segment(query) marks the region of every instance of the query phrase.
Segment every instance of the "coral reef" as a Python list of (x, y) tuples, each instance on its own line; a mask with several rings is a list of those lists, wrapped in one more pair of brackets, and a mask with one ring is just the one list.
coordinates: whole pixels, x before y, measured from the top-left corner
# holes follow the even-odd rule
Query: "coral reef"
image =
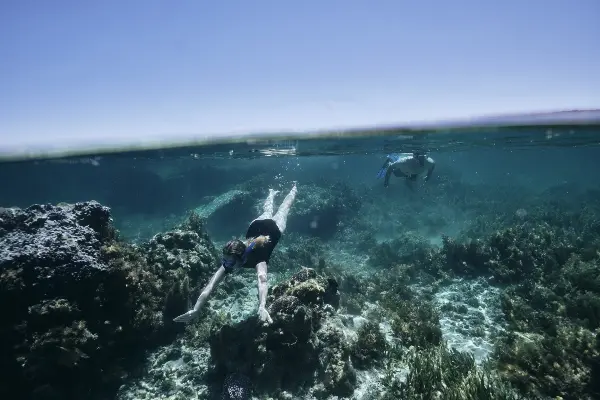
[(171, 231), (157, 234), (149, 241), (142, 246), (143, 250), (146, 255), (146, 261), (150, 270), (156, 271), (161, 280), (155, 283), (160, 286), (162, 292), (167, 293), (163, 311), (164, 318), (168, 321), (190, 308), (190, 299), (198, 293), (206, 283), (214, 272), (218, 264), (218, 253), (204, 229), (204, 219), (192, 211), (185, 222)]
[[(204, 236), (190, 234), (159, 236), (151, 246), (149, 265), (140, 248), (119, 241), (113, 227), (109, 209), (92, 200), (84, 203), (51, 205), (35, 205), (25, 209), (2, 209), (0, 219), (0, 303), (9, 305), (0, 324), (1, 357), (6, 385), (1, 385), (2, 397), (37, 399), (60, 398), (104, 398), (114, 393), (145, 350), (155, 345), (172, 340), (178, 329), (171, 324), (167, 297), (179, 297), (177, 302), (180, 312), (186, 307), (180, 296), (172, 296), (182, 282), (195, 282), (202, 277), (201, 269), (213, 263), (214, 250)], [(183, 249), (196, 248), (199, 253), (192, 263), (189, 254), (183, 261), (173, 250), (179, 246)], [(201, 229), (198, 221), (191, 218), (189, 224)]]
[[(95, 202), (0, 210), (0, 302), (7, 305), (0, 327), (0, 364), (4, 373), (0, 397), (20, 399), (86, 398), (153, 399), (264, 398), (277, 399), (478, 399), (553, 398), (589, 400), (600, 397), (600, 233), (598, 191), (578, 192), (571, 186), (560, 186), (536, 196), (526, 192), (516, 198), (512, 186), (466, 184), (450, 172), (440, 171), (435, 183), (412, 193), (395, 184), (379, 197), (371, 196), (374, 189), (316, 178), (302, 187), (289, 217), (288, 228), (269, 264), (270, 287), (267, 304), (274, 324), (266, 326), (258, 322), (255, 311), (256, 275), (248, 270), (230, 276), (219, 285), (198, 319), (189, 325), (173, 324), (172, 318), (186, 310), (217, 267), (219, 254), (206, 231), (207, 221), (193, 212), (183, 223), (155, 235), (139, 246), (126, 243), (113, 227), (110, 210)], [(252, 219), (262, 206), (273, 173), (261, 168), (236, 176), (232, 168), (221, 197), (215, 189), (194, 188), (193, 209), (202, 197), (207, 205), (199, 210), (211, 219), (219, 240), (240, 234), (240, 220)], [(165, 170), (140, 187), (163, 187), (164, 176), (182, 185), (184, 180)], [(144, 209), (152, 213), (161, 203), (153, 199)], [(279, 200), (289, 185), (281, 181)], [(184, 217), (172, 215), (168, 221), (179, 222)], [(122, 201), (130, 209), (136, 202)], [(145, 368), (140, 364), (147, 353)]]
[[(445, 265), (454, 275), (469, 277), (481, 276), (496, 284), (504, 285), (500, 303), (509, 328), (499, 339), (494, 358), (498, 369), (527, 396), (560, 396), (565, 399), (588, 399), (599, 393), (593, 382), (597, 373), (598, 347), (596, 341), (600, 311), (600, 288), (597, 284), (599, 252), (600, 247), (595, 239), (597, 225), (590, 220), (587, 213), (556, 216), (545, 210), (544, 219), (552, 222), (529, 221), (495, 232), (485, 239), (460, 244), (445, 238), (442, 258), (434, 258)], [(563, 225), (565, 218), (579, 221), (574, 225)]]
[(417, 291), (415, 285), (419, 274), (413, 265), (400, 264), (393, 267), (379, 271), (358, 285), (364, 288), (364, 299), (379, 304), (383, 310), (383, 317), (389, 320), (394, 337), (405, 347), (414, 346), (418, 348), (439, 344), (442, 337), (439, 320), (439, 314), (434, 304), (433, 292)]
[(387, 374), (384, 380), (385, 391), (380, 398), (384, 400), (409, 399), (430, 399), (473, 400), (483, 399), (498, 400), (515, 400), (521, 398), (507, 384), (486, 370), (481, 371), (477, 369), (472, 355), (454, 350), (449, 350), (444, 343), (420, 352), (413, 352), (406, 355), (409, 372), (405, 380), (396, 379), (393, 374)]
[(237, 323), (227, 324), (212, 332), (209, 340), (214, 369), (213, 373), (223, 377), (231, 373), (242, 373), (251, 379), (257, 391), (263, 393), (277, 393), (281, 391), (296, 391), (309, 388), (314, 384), (315, 372), (321, 377), (324, 392), (345, 395), (352, 393), (353, 371), (349, 357), (349, 349), (339, 327), (328, 321), (328, 316), (334, 314), (339, 301), (339, 295), (336, 281), (318, 275), (314, 270), (305, 268), (298, 272), (289, 280), (274, 286), (270, 291), (267, 302), (273, 323), (267, 326), (260, 324), (255, 316)]
[(352, 358), (354, 365), (358, 368), (372, 367), (376, 363), (382, 360), (387, 348), (387, 343), (384, 334), (382, 333), (378, 324), (370, 321), (368, 321), (359, 328), (357, 333), (358, 337), (352, 348)]
[(324, 264), (325, 254), (325, 250), (323, 244), (318, 238), (308, 237), (291, 232), (283, 236), (278, 246), (278, 251), (273, 253), (270, 261), (271, 269), (278, 271), (292, 271), (299, 265), (315, 269), (319, 269), (320, 265)]
[(524, 393), (537, 398), (560, 396), (564, 399), (587, 399), (598, 398), (593, 394), (597, 392), (597, 363), (600, 352), (600, 345), (598, 341), (599, 330), (592, 332), (580, 327), (569, 325), (558, 327), (555, 335), (543, 335), (510, 333), (506, 335), (496, 349), (495, 360), (501, 375), (505, 377)]
[(391, 240), (387, 241), (371, 246), (368, 252), (369, 256), (369, 264), (376, 268), (386, 269), (398, 264), (415, 264), (423, 262), (427, 259), (432, 249), (430, 244), (421, 236), (409, 233), (404, 233)]

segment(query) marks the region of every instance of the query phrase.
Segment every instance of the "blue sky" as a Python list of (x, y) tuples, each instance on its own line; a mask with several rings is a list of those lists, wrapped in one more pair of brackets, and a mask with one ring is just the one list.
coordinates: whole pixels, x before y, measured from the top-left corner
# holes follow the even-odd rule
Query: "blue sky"
[(100, 1), (52, 0), (5, 0), (0, 3), (0, 147), (59, 145), (97, 140), (126, 141), (252, 131), (301, 130), (467, 117), (481, 114), (571, 108), (600, 108), (600, 3), (596, 0), (503, 0), (405, 1), (401, 0), (205, 1), (106, 0)]

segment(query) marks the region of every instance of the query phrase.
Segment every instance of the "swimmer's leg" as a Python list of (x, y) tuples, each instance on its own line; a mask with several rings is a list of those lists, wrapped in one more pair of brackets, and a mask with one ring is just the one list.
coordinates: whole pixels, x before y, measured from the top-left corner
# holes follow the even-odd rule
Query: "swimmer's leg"
[(278, 191), (273, 189), (269, 189), (269, 194), (263, 206), (263, 212), (256, 220), (268, 219), (273, 218), (274, 204), (274, 198)]
[(281, 233), (285, 232), (287, 222), (287, 218), (293, 202), (297, 193), (296, 183), (293, 187), (284, 200), (280, 206), (277, 212), (273, 217), (273, 219), (276, 223)]

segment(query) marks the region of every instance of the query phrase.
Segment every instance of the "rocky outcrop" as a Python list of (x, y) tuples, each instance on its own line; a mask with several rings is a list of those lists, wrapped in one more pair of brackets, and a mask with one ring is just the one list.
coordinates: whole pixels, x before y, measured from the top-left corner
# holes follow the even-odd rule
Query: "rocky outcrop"
[[(216, 250), (204, 228), (204, 220), (198, 214), (192, 213), (186, 222), (172, 231), (156, 234), (144, 247), (147, 262), (150, 269), (157, 272), (161, 278), (160, 283), (163, 291), (166, 295), (163, 312), (165, 319), (169, 321), (189, 309), (189, 304), (207, 282), (216, 269), (218, 259)], [(177, 330), (182, 327), (178, 324), (170, 327)]]
[(349, 351), (341, 329), (330, 321), (339, 303), (339, 294), (335, 280), (318, 275), (314, 270), (304, 268), (287, 281), (274, 286), (270, 292), (267, 302), (273, 323), (267, 326), (260, 323), (255, 316), (235, 324), (226, 324), (213, 331), (209, 339), (212, 359), (215, 367), (213, 373), (222, 378), (232, 373), (241, 373), (250, 378), (257, 392), (266, 393), (277, 393), (284, 390), (297, 392), (315, 385), (316, 375), (323, 396), (332, 394), (342, 396), (351, 394), (354, 389), (355, 375), (349, 357)]
[[(109, 209), (94, 201), (82, 203), (53, 205), (35, 205), (25, 209), (0, 209), (0, 303), (4, 306), (0, 329), (0, 359), (3, 375), (0, 398), (22, 399), (103, 399), (112, 397), (139, 355), (153, 345), (170, 340), (177, 331), (169, 313), (183, 312), (186, 307), (185, 290), (178, 290), (182, 285), (193, 288), (214, 260), (214, 249), (201, 229), (201, 222), (192, 218), (184, 228), (198, 232), (178, 232), (162, 235), (149, 244), (149, 251), (120, 242), (113, 228)], [(148, 263), (145, 256), (146, 251), (150, 254)]]

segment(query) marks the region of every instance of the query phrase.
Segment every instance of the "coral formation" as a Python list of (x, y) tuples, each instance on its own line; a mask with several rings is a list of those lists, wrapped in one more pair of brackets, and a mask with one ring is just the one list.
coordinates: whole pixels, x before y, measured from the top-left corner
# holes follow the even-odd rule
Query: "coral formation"
[(370, 321), (368, 321), (357, 330), (358, 338), (352, 347), (352, 358), (354, 365), (358, 368), (371, 367), (377, 362), (381, 361), (385, 354), (387, 347), (387, 343), (384, 334), (382, 333), (378, 324)]
[[(153, 346), (171, 340), (177, 331), (169, 321), (170, 316), (165, 308), (167, 293), (183, 281), (195, 282), (202, 276), (201, 270), (214, 262), (214, 250), (206, 237), (193, 233), (181, 235), (170, 234), (171, 240), (157, 238), (156, 243), (172, 243), (166, 248), (195, 248), (199, 251), (192, 263), (188, 254), (184, 262), (174, 253), (151, 245), (149, 265), (141, 249), (118, 240), (108, 208), (92, 201), (83, 203), (53, 205), (35, 205), (25, 209), (3, 209), (0, 220), (0, 303), (9, 304), (0, 325), (1, 356), (6, 385), (2, 385), (3, 398), (103, 398), (115, 392), (142, 353)], [(181, 309), (187, 306), (179, 301)]]
[(385, 391), (380, 398), (384, 400), (401, 399), (429, 399), (472, 400), (484, 399), (497, 400), (515, 400), (521, 398), (507, 384), (486, 370), (481, 371), (476, 368), (472, 355), (454, 350), (449, 350), (444, 343), (420, 352), (413, 352), (406, 355), (409, 372), (405, 380), (398, 380), (392, 374), (387, 374), (384, 380)]
[(386, 269), (398, 264), (414, 264), (422, 262), (426, 259), (431, 251), (431, 245), (421, 236), (408, 233), (403, 233), (391, 240), (376, 244), (369, 247), (369, 263), (374, 267), (380, 269)]
[[(263, 326), (255, 315), (256, 275), (247, 270), (229, 277), (220, 284), (196, 321), (186, 326), (172, 323), (172, 318), (187, 309), (218, 265), (218, 253), (207, 232), (205, 220), (193, 212), (183, 224), (155, 235), (137, 247), (124, 241), (113, 227), (109, 209), (95, 202), (0, 210), (0, 301), (6, 305), (0, 328), (0, 360), (4, 375), (0, 391), (1, 398), (47, 399), (52, 398), (112, 398), (120, 385), (118, 399), (194, 399), (217, 398), (328, 399), (475, 399), (554, 398), (587, 400), (600, 397), (600, 233), (598, 191), (575, 195), (572, 187), (563, 187), (509, 201), (512, 188), (484, 184), (480, 190), (443, 170), (436, 182), (416, 194), (405, 194), (396, 186), (388, 188), (395, 196), (421, 196), (417, 202), (383, 196), (376, 201), (352, 186), (317, 179), (304, 186), (291, 213), (288, 228), (270, 262), (268, 308), (274, 324)], [(240, 219), (253, 218), (265, 195), (267, 173), (244, 173), (248, 179), (223, 196), (204, 192), (211, 218), (238, 231)], [(453, 208), (441, 216), (437, 209)], [(453, 224), (463, 227), (459, 230), (448, 229)], [(143, 369), (143, 354), (149, 354)]]
[(349, 359), (349, 351), (343, 338), (343, 332), (333, 324), (327, 323), (327, 317), (335, 312), (339, 299), (336, 281), (318, 275), (314, 270), (305, 268), (296, 273), (291, 279), (274, 286), (270, 291), (267, 302), (273, 323), (267, 326), (260, 324), (255, 316), (237, 323), (226, 324), (211, 333), (209, 340), (215, 375), (224, 376), (232, 372), (242, 373), (251, 379), (257, 391), (273, 393), (284, 390), (297, 390), (310, 387), (314, 382), (315, 371), (323, 377), (324, 391), (348, 395), (352, 390), (352, 370)]
[[(486, 239), (459, 244), (446, 238), (442, 252), (447, 266), (454, 274), (467, 277), (480, 276), (486, 277), (492, 282), (505, 285), (501, 301), (502, 310), (510, 328), (499, 340), (494, 359), (503, 375), (517, 386), (527, 396), (560, 396), (565, 399), (580, 399), (591, 398), (591, 393), (598, 393), (598, 389), (593, 387), (593, 374), (597, 373), (598, 347), (596, 341), (600, 299), (600, 286), (596, 285), (599, 242), (583, 240), (594, 236), (596, 225), (581, 214), (582, 221), (577, 225), (551, 224), (547, 222), (527, 222), (495, 232)], [(559, 217), (546, 213), (546, 219), (551, 220)]]

